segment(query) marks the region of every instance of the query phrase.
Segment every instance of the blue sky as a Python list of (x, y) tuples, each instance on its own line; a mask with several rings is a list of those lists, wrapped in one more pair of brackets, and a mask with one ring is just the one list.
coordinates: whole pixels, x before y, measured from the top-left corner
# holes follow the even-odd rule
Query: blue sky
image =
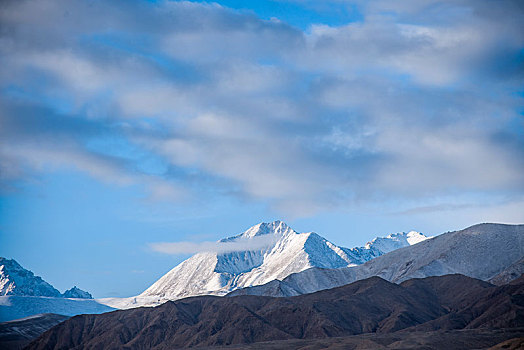
[(188, 255), (165, 255), (152, 249), (152, 242), (206, 242), (236, 234), (261, 221), (283, 220), (298, 231), (315, 231), (339, 245), (357, 247), (376, 236), (413, 229), (432, 235), (482, 222), (524, 223), (524, 64), (524, 13), (519, 1), (331, 1), (300, 0), (195, 2), (161, 1), (85, 1), (41, 0), (37, 1), (6, 1), (1, 4), (0, 73), (0, 255), (15, 259), (63, 291), (75, 284), (98, 297), (136, 295)]

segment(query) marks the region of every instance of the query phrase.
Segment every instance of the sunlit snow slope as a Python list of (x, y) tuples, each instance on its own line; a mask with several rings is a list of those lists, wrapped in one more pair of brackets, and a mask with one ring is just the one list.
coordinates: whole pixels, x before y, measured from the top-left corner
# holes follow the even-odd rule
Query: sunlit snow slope
[(506, 283), (520, 276), (523, 270), (522, 265), (524, 258), (524, 225), (480, 224), (458, 231), (445, 233), (415, 245), (396, 250), (376, 258), (356, 267), (335, 269), (324, 269), (312, 268), (302, 272), (290, 275), (283, 280), (275, 280), (263, 285), (235, 291), (230, 295), (239, 295), (243, 294), (277, 296), (290, 296), (309, 293), (324, 289), (329, 289), (373, 276), (378, 276), (392, 282), (399, 283), (408, 279), (451, 274), (460, 274), (479, 279), (501, 284)]
[(9, 259), (0, 257), (0, 296), (12, 295), (35, 296), (60, 297), (61, 293), (50, 284), (45, 281), (40, 277), (35, 275), (30, 271), (24, 268), (13, 259)]
[(280, 280), (294, 273), (303, 271), (312, 267), (332, 269), (358, 265), (396, 249), (428, 239), (424, 235), (414, 232), (394, 234), (384, 238), (378, 238), (362, 247), (349, 249), (337, 246), (315, 233), (298, 233), (281, 221), (277, 221), (270, 223), (261, 223), (236, 236), (221, 240), (222, 243), (239, 242), (251, 247), (250, 240), (265, 241), (265, 246), (247, 250), (227, 252), (204, 252), (194, 255), (171, 270), (140, 295), (134, 298), (102, 300), (105, 304), (120, 308), (135, 307), (141, 305), (154, 305), (166, 300), (172, 300), (190, 296), (203, 295), (224, 295), (236, 289), (263, 284), (276, 279)]

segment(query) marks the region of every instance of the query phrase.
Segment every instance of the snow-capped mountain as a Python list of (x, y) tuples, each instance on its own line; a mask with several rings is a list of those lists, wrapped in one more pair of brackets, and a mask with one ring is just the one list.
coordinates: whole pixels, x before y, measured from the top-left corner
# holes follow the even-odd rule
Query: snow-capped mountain
[(369, 242), (365, 245), (365, 249), (374, 250), (380, 252), (380, 255), (390, 252), (397, 249), (416, 244), (430, 238), (418, 232), (414, 231), (411, 231), (407, 233), (399, 233), (391, 234), (385, 237), (378, 237)]
[(24, 268), (17, 262), (13, 259), (9, 259), (0, 257), (0, 322), (26, 317), (36, 314), (48, 313), (52, 313), (71, 316), (79, 314), (90, 313), (100, 313), (114, 310), (113, 308), (103, 305), (92, 299), (91, 294), (80, 289), (75, 286), (69, 290), (62, 294), (50, 284), (32, 272)]
[[(384, 238), (378, 238), (370, 242), (363, 247), (349, 249), (337, 246), (315, 233), (298, 233), (281, 221), (276, 221), (271, 223), (261, 223), (252, 227), (240, 234), (220, 241), (225, 246), (236, 244), (234, 251), (226, 252), (204, 252), (196, 254), (175, 267), (140, 295), (126, 300), (104, 300), (109, 305), (121, 308), (134, 307), (140, 305), (157, 304), (163, 301), (198, 295), (224, 295), (236, 289), (263, 284), (276, 279), (280, 280), (294, 273), (306, 270), (312, 267), (328, 269), (336, 269), (349, 266), (355, 266), (395, 249), (422, 241), (428, 237), (415, 232), (395, 234)], [(246, 250), (238, 249), (244, 245)]]
[(223, 239), (217, 243), (217, 251), (196, 254), (175, 267), (139, 296), (128, 298), (110, 298), (84, 301), (80, 298), (91, 298), (90, 294), (75, 287), (62, 294), (51, 285), (21, 266), (14, 260), (0, 258), (0, 319), (5, 320), (47, 312), (71, 315), (82, 313), (96, 313), (110, 311), (114, 308), (125, 308), (157, 305), (163, 302), (190, 296), (209, 294), (214, 295), (223, 295), (240, 288), (260, 285), (276, 279), (280, 281), (291, 274), (312, 268), (335, 269), (358, 265), (393, 250), (428, 239), (423, 235), (415, 232), (395, 234), (375, 239), (364, 246), (350, 249), (337, 246), (315, 233), (298, 233), (281, 221), (257, 224), (239, 235)]
[(45, 281), (40, 277), (35, 275), (30, 271), (24, 268), (13, 259), (9, 259), (0, 257), (0, 296), (11, 295), (60, 297), (61, 293), (50, 284)]
[(407, 233), (399, 233), (391, 234), (385, 237), (378, 237), (369, 242), (368, 241), (364, 247), (357, 247), (349, 249), (350, 253), (354, 259), (353, 261), (355, 265), (359, 265), (377, 257), (395, 250), (401, 248), (419, 243), (433, 237), (428, 237), (421, 233), (415, 231), (411, 231)]
[(408, 279), (451, 274), (462, 274), (467, 276), (492, 282), (505, 283), (520, 276), (523, 270), (522, 263), (524, 256), (524, 225), (479, 224), (460, 231), (448, 232), (417, 244), (392, 251), (358, 266), (335, 269), (324, 269), (312, 268), (298, 273), (292, 274), (282, 280), (274, 280), (264, 285), (234, 291), (229, 295), (240, 295), (244, 294), (255, 295), (290, 296), (309, 293), (325, 289), (329, 289), (373, 276), (378, 276), (392, 282), (399, 283)]
[(62, 294), (50, 284), (42, 279), (40, 276), (35, 276), (33, 272), (22, 267), (16, 260), (0, 257), (0, 296), (16, 295), (21, 296), (35, 296), (52, 297), (75, 298), (79, 298), (92, 299), (91, 294), (82, 290), (75, 286)]
[(75, 286), (74, 287), (64, 292), (63, 295), (64, 298), (76, 298), (87, 299), (91, 299), (93, 298), (91, 294)]

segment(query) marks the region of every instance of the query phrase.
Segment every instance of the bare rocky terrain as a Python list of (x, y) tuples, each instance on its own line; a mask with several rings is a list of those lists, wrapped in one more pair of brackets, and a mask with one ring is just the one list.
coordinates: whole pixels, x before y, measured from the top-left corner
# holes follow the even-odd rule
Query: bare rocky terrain
[(50, 328), (61, 322), (68, 320), (69, 316), (54, 314), (39, 314), (33, 316), (11, 321), (0, 323), (0, 349), (21, 349), (28, 344), (32, 340), (37, 337)]
[(475, 349), (506, 350), (521, 350), (524, 346), (524, 327), (514, 329), (477, 329), (425, 332), (416, 332), (402, 331), (384, 334), (375, 333), (351, 336), (318, 339), (273, 341), (228, 346), (200, 347), (195, 349), (202, 350), (220, 349), (229, 350), (279, 350), (283, 349), (306, 350), (319, 350), (323, 349), (336, 350), (392, 349), (457, 350)]
[[(253, 344), (251, 348), (272, 346), (270, 342), (288, 341), (291, 348), (323, 348), (322, 342), (328, 342), (332, 347), (352, 348), (343, 342), (355, 343), (356, 348), (373, 348), (373, 343), (392, 346), (433, 349), (436, 343), (470, 344), (474, 348), (486, 348), (511, 339), (523, 336), (524, 318), (524, 277), (507, 284), (499, 286), (461, 275), (447, 275), (406, 281), (398, 285), (375, 276), (343, 286), (310, 294), (284, 298), (253, 296), (222, 297), (204, 296), (183, 299), (166, 303), (158, 307), (123, 310), (97, 315), (82, 315), (76, 316), (54, 327), (32, 342), (26, 349), (169, 349), (212, 346), (240, 345)], [(424, 341), (431, 345), (423, 345)], [(362, 335), (356, 338), (350, 336)]]

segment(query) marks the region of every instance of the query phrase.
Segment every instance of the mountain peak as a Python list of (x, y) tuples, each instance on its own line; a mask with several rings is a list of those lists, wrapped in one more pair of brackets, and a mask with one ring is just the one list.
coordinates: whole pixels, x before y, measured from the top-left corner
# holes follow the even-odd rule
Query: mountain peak
[(17, 262), (13, 259), (9, 259), (0, 257), (0, 296), (11, 295), (43, 296), (52, 297), (59, 297), (61, 296), (60, 292), (51, 285), (38, 276), (35, 276), (34, 273), (24, 268)]
[(50, 284), (38, 276), (35, 276), (33, 272), (22, 267), (16, 260), (0, 257), (0, 296), (8, 296), (12, 295), (19, 296), (39, 296), (61, 298), (59, 297), (70, 298), (75, 298), (92, 299), (91, 294), (76, 287), (76, 286), (67, 291), (62, 294)]
[(425, 236), (425, 235), (419, 232), (415, 231), (411, 231), (407, 233), (406, 237), (409, 244), (412, 245), (423, 241), (429, 239), (433, 237), (431, 237)]
[(279, 220), (268, 223), (262, 222), (250, 228), (240, 235), (243, 237), (248, 238), (268, 234), (278, 234), (280, 235), (288, 233), (297, 233), (288, 226), (288, 225), (283, 222)]
[(93, 298), (91, 294), (75, 286), (74, 287), (64, 292), (63, 295), (64, 298), (76, 298), (87, 299), (91, 299)]
[[(246, 249), (219, 253), (215, 252), (200, 253), (193, 256), (174, 268), (144, 292), (141, 296), (169, 299), (177, 299), (182, 297), (206, 294), (224, 295), (232, 290), (248, 286), (262, 284), (274, 279), (282, 279), (292, 273), (302, 271), (314, 266), (318, 266), (327, 268), (347, 266), (349, 261), (340, 248), (315, 234), (309, 233), (299, 233), (295, 231), (282, 221), (278, 221), (260, 223), (235, 236), (223, 239), (219, 242), (226, 243), (240, 243), (242, 239), (250, 241), (245, 244)], [(254, 240), (259, 241), (258, 249), (250, 249)]]
[(248, 239), (265, 235), (271, 234), (275, 235), (282, 236), (290, 234), (297, 234), (297, 232), (292, 229), (285, 223), (279, 220), (274, 221), (266, 223), (267, 222), (262, 222), (258, 224), (251, 227), (245, 231), (237, 235), (220, 240), (220, 242), (229, 242), (234, 241), (240, 238)]
[(191, 257), (175, 267), (140, 295), (137, 299), (163, 301), (198, 295), (224, 295), (235, 289), (264, 284), (272, 280), (281, 280), (292, 274), (314, 267), (335, 268), (358, 265), (392, 250), (413, 244), (408, 240), (408, 234), (415, 241), (419, 233), (399, 234), (377, 239), (369, 243), (370, 247), (347, 248), (339, 247), (314, 232), (298, 233), (280, 220), (270, 222), (262, 222), (237, 235), (222, 239), (221, 243), (233, 243), (245, 248), (228, 251), (200, 253)]
[(380, 255), (384, 254), (389, 252), (403, 247), (412, 245), (433, 237), (428, 237), (421, 233), (416, 231), (410, 231), (408, 232), (403, 232), (390, 234), (385, 237), (378, 237), (369, 242), (365, 245), (365, 249), (378, 250), (382, 253)]

